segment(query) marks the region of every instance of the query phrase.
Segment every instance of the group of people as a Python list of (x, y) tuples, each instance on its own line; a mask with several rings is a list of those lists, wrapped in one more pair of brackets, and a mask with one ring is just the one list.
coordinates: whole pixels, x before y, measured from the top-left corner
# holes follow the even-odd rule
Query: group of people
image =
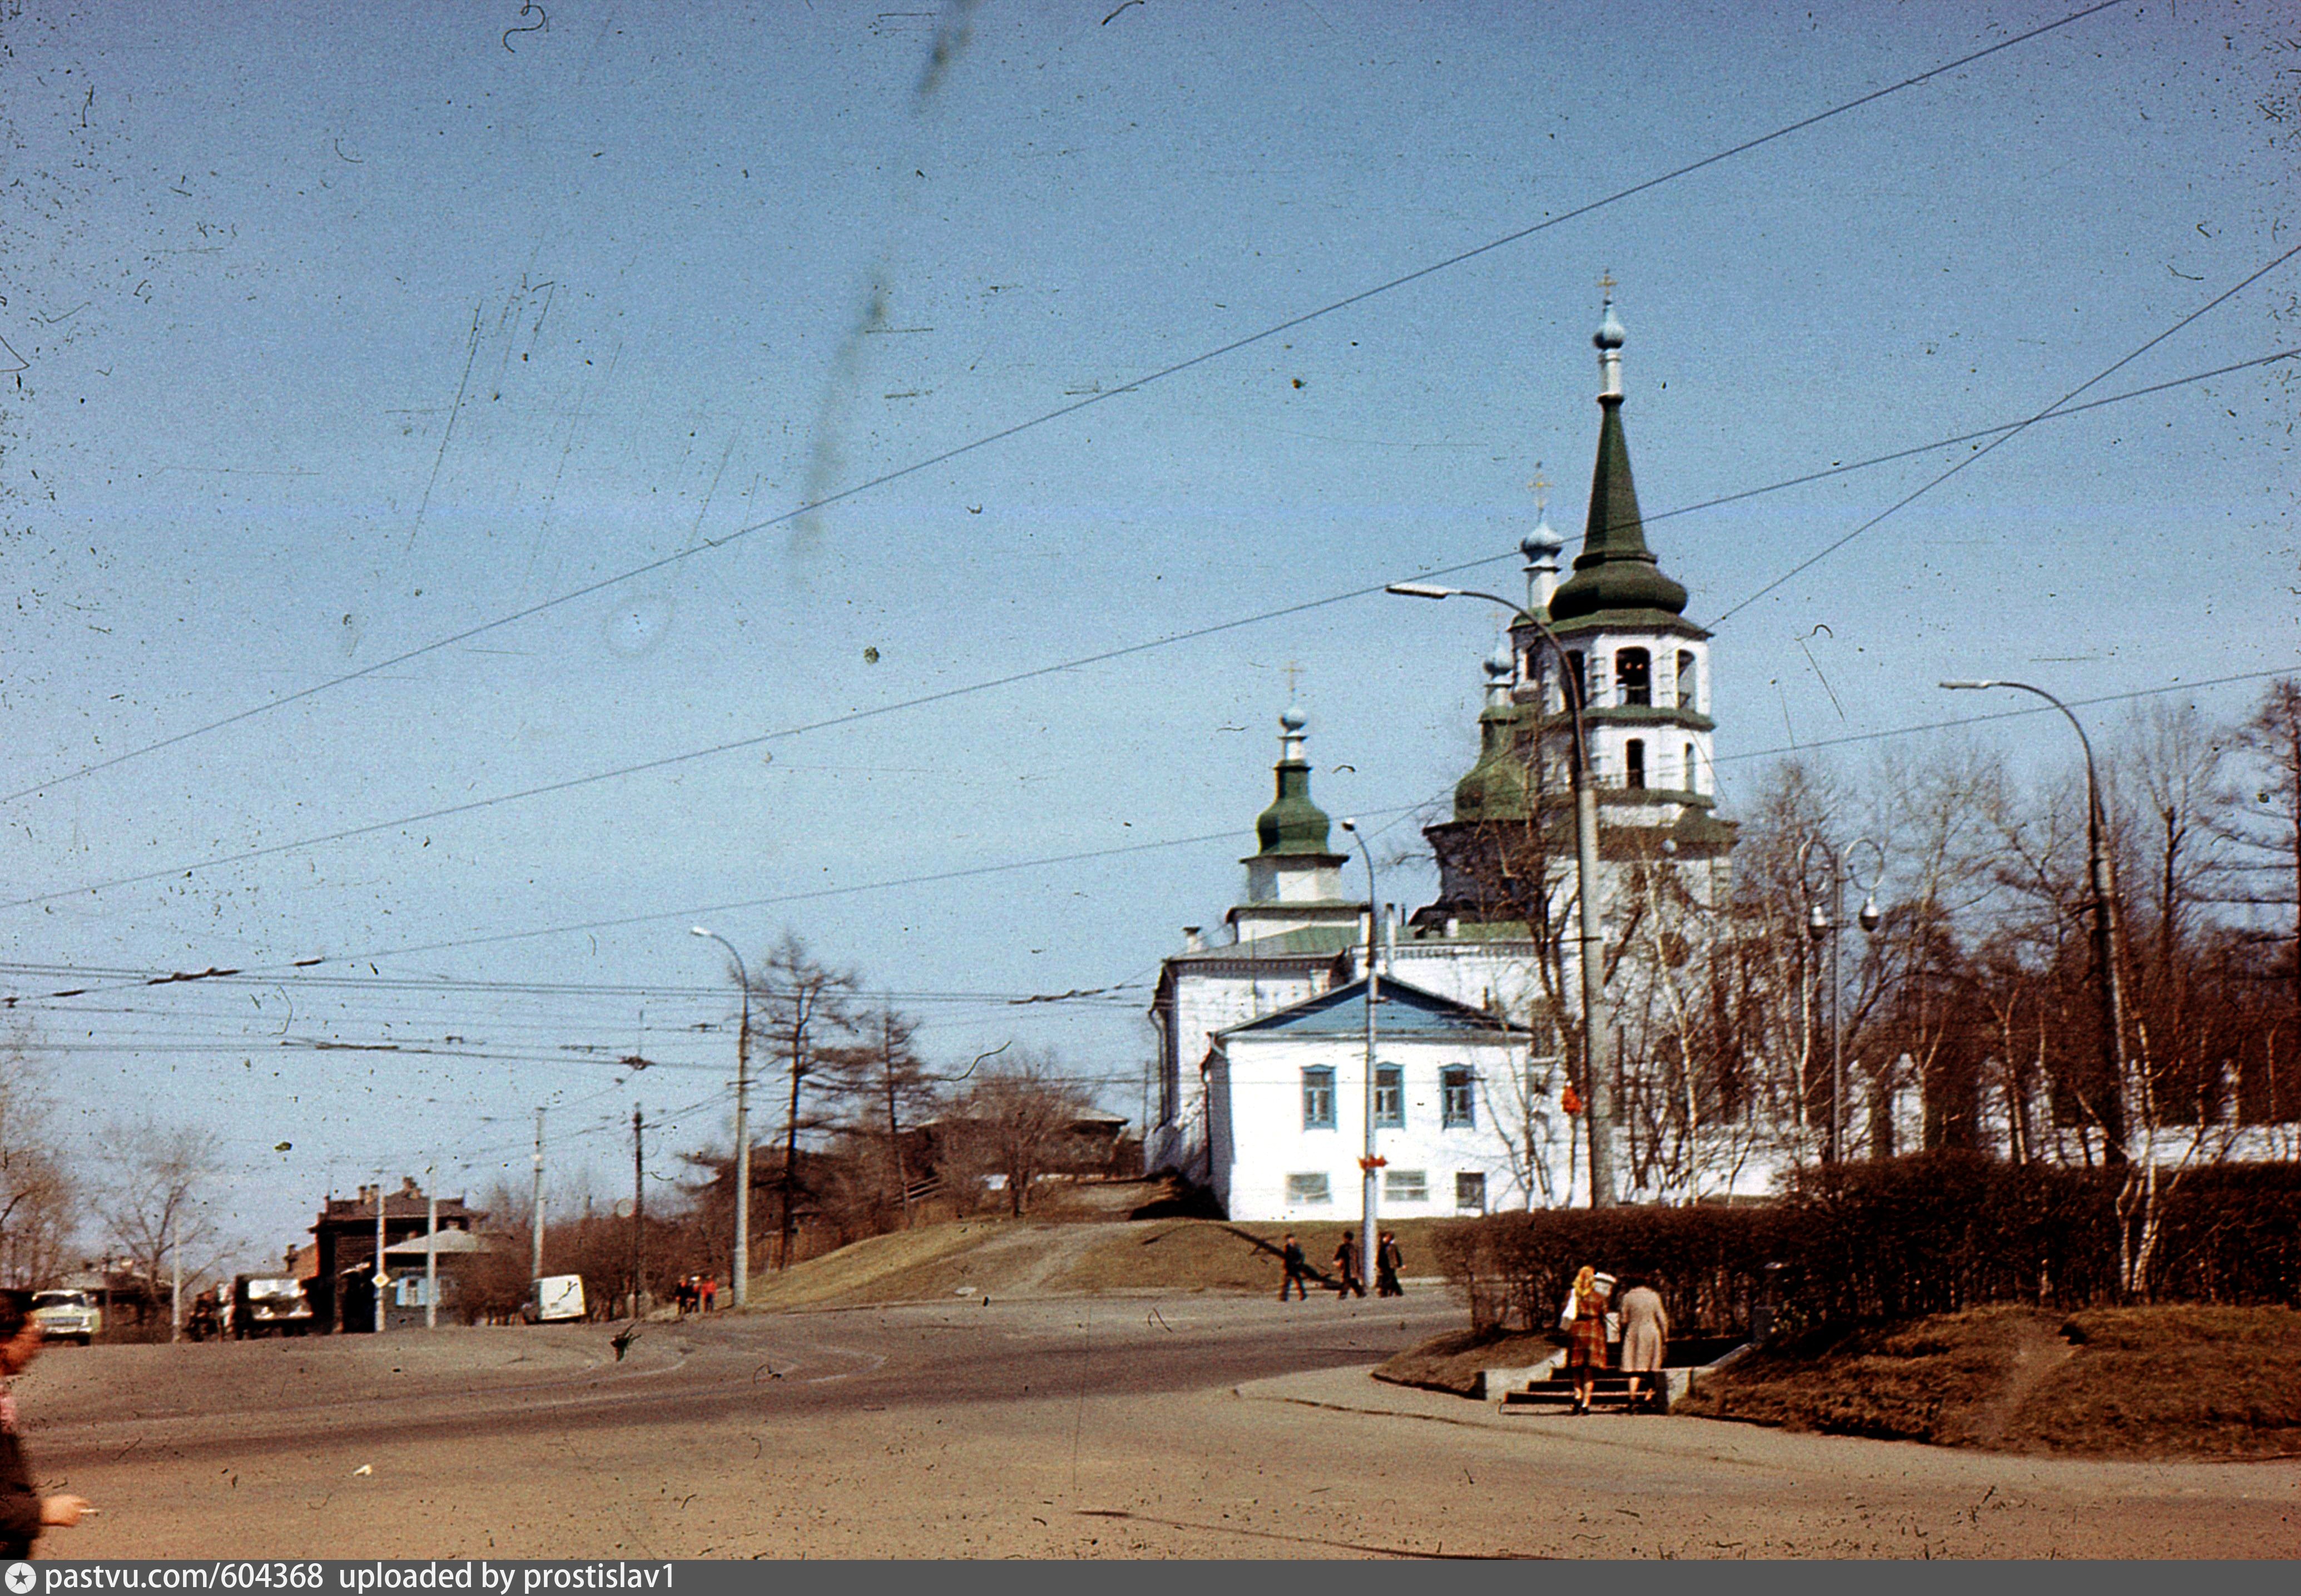
[[(1334, 1255), (1335, 1279), (1326, 1282), (1341, 1298), (1367, 1296), (1360, 1237), (1356, 1230), (1344, 1230)], [(1402, 1257), (1394, 1232), (1380, 1231), (1374, 1253), (1376, 1295), (1385, 1298), (1404, 1296), (1399, 1273)], [(1288, 1300), (1291, 1291), (1298, 1300), (1307, 1300), (1307, 1280), (1320, 1277), (1308, 1262), (1303, 1249), (1293, 1233), (1286, 1233), (1281, 1253), (1284, 1268), (1280, 1300)]]
[(1610, 1316), (1618, 1320), (1621, 1350), (1619, 1366), (1628, 1377), (1629, 1406), (1634, 1412), (1643, 1405), (1654, 1406), (1662, 1384), (1658, 1377), (1649, 1385), (1644, 1378), (1662, 1369), (1670, 1323), (1660, 1295), (1649, 1283), (1635, 1283), (1620, 1293), (1619, 1310), (1611, 1308), (1617, 1283), (1615, 1277), (1586, 1265), (1577, 1271), (1560, 1316), (1560, 1327), (1569, 1337), (1565, 1363), (1574, 1387), (1573, 1413), (1591, 1413), (1597, 1374), (1608, 1366)]
[(715, 1310), (718, 1287), (715, 1275), (707, 1274), (697, 1275), (692, 1274), (681, 1277), (675, 1287), (674, 1297), (678, 1314), (682, 1316), (699, 1310), (707, 1313)]

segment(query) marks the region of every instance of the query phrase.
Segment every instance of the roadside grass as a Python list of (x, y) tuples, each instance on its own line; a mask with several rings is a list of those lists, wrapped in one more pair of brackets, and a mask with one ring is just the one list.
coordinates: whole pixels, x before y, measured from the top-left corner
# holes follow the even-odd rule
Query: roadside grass
[(1548, 1334), (1519, 1332), (1465, 1330), (1445, 1333), (1392, 1357), (1373, 1370), (1374, 1378), (1390, 1383), (1446, 1391), (1468, 1398), (1482, 1395), (1482, 1373), (1488, 1369), (1522, 1368), (1538, 1364), (1558, 1349), (1559, 1340)]
[[(1332, 1274), (1331, 1259), (1344, 1226), (1335, 1223), (1305, 1226), (1183, 1219), (1132, 1226), (1084, 1253), (1071, 1268), (1049, 1283), (1055, 1291), (1085, 1293), (1136, 1289), (1276, 1294), (1283, 1278), (1278, 1253), (1291, 1227), (1312, 1267)], [(1396, 1233), (1402, 1256), (1401, 1275), (1410, 1279), (1440, 1274), (1434, 1237), (1454, 1220), (1402, 1220), (1384, 1226)]]
[(889, 1300), (886, 1296), (861, 1295), (892, 1282), (916, 1275), (955, 1254), (972, 1250), (986, 1241), (996, 1222), (983, 1221), (939, 1224), (866, 1239), (832, 1253), (797, 1264), (786, 1273), (754, 1273), (749, 1294), (752, 1306), (766, 1308), (790, 1308), (828, 1305), (841, 1300)]
[(2239, 1457), (2301, 1453), (2301, 1312), (2283, 1308), (2231, 1308), (2170, 1306), (2086, 1310), (2066, 1319), (2063, 1332), (2076, 1347), (2068, 1362), (2021, 1404), (2005, 1430), (2005, 1443), (2019, 1450), (2070, 1455)]
[(1706, 1378), (1673, 1411), (1816, 1432), (2071, 1456), (2167, 1458), (2257, 1457), (2301, 1451), (2301, 1314), (2284, 1308), (2216, 1308), (2169, 1305), (2089, 1310), (2068, 1316), (2017, 1307), (1995, 1307), (1816, 1337), (1754, 1354), (1724, 1373)]
[[(1195, 1219), (1064, 1221), (1051, 1215), (1018, 1220), (995, 1216), (927, 1225), (863, 1241), (795, 1266), (786, 1273), (755, 1273), (749, 1299), (756, 1308), (782, 1309), (941, 1299), (971, 1287), (994, 1296), (1018, 1291), (1035, 1296), (1067, 1296), (1132, 1291), (1276, 1293), (1282, 1273), (1277, 1253), (1288, 1227)], [(1434, 1237), (1452, 1220), (1405, 1220), (1395, 1223), (1406, 1279), (1439, 1274)], [(1343, 1226), (1295, 1227), (1312, 1267), (1326, 1271)]]
[(1974, 1443), (1990, 1430), (1991, 1407), (2013, 1382), (2017, 1370), (2059, 1349), (2055, 1317), (2021, 1308), (1993, 1307), (1895, 1324), (1818, 1334), (1753, 1354), (1728, 1371), (1703, 1379), (1672, 1411), (1694, 1416), (1742, 1420), (1797, 1430), (1955, 1445)]

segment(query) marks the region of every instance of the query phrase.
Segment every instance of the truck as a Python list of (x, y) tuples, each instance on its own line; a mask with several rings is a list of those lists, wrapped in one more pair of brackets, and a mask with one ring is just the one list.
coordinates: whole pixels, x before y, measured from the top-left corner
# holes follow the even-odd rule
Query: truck
[(582, 1275), (567, 1274), (538, 1278), (532, 1282), (529, 1295), (520, 1312), (527, 1324), (579, 1321), (588, 1316)]
[(71, 1341), (87, 1347), (102, 1329), (102, 1313), (88, 1291), (58, 1287), (33, 1293), (30, 1316), (41, 1325), (44, 1336), (50, 1341)]
[(232, 1290), (231, 1335), (239, 1340), (272, 1335), (298, 1336), (310, 1333), (314, 1322), (313, 1311), (301, 1282), (293, 1278), (241, 1274), (235, 1277)]

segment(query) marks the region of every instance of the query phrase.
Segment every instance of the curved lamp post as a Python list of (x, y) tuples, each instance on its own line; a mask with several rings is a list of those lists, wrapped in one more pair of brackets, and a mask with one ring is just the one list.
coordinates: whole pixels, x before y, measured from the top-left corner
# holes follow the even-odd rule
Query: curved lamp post
[(1598, 856), (1595, 794), (1589, 773), (1582, 681), (1569, 667), (1567, 650), (1549, 625), (1526, 607), (1493, 593), (1408, 582), (1388, 584), (1384, 590), (1395, 595), (1435, 599), (1467, 596), (1502, 606), (1538, 635), (1558, 662), (1562, 693), (1573, 726), (1569, 774), (1573, 793), (1577, 875), (1583, 1042), (1588, 1091), (1586, 1110), (1591, 1148), (1592, 1207), (1611, 1207), (1614, 1200), (1611, 1135), (1613, 1115), (1611, 1082), (1603, 1060), (1604, 1025), (1602, 1017), (1603, 945), (1597, 903)]
[(749, 1040), (749, 1015), (748, 973), (737, 949), (724, 938), (699, 925), (690, 929), (690, 934), (719, 942), (735, 963), (742, 996), (742, 1009), (738, 1041), (738, 1075), (735, 1107), (734, 1134), (736, 1144), (735, 1200), (732, 1291), (732, 1305), (740, 1308), (748, 1302), (750, 1169), (750, 1147), (748, 1135)]
[(1866, 883), (1859, 872), (1843, 867), (1837, 848), (1824, 838), (1818, 836), (1808, 838), (1797, 849), (1801, 885), (1807, 882), (1809, 856), (1817, 848), (1827, 856), (1830, 895), (1827, 910), (1817, 896), (1811, 907), (1806, 926), (1809, 940), (1818, 947), (1826, 937), (1830, 947), (1831, 1056), (1832, 1065), (1829, 1121), (1826, 1148), (1826, 1161), (1835, 1164), (1842, 1158), (1844, 1080), (1841, 948), (1844, 884), (1850, 876), (1866, 897), (1857, 920), (1865, 934), (1875, 932), (1882, 918), (1873, 894), (1877, 876), (1883, 874), (1885, 854), (1882, 845), (1867, 837), (1858, 839), (1846, 850), (1851, 854), (1866, 846), (1878, 855), (1878, 871)]
[(1371, 1272), (1377, 1236), (1377, 1174), (1383, 1161), (1377, 1157), (1376, 1120), (1378, 1069), (1376, 1007), (1379, 999), (1378, 940), (1381, 907), (1371, 852), (1354, 819), (1343, 818), (1339, 825), (1357, 844), (1368, 872), (1369, 889), (1366, 997), (1364, 1127), (1362, 1173), (1361, 1279)]
[(2097, 770), (2088, 737), (2070, 706), (2054, 695), (2030, 684), (2004, 680), (1951, 680), (1938, 684), (1948, 690), (1979, 690), (2001, 688), (2026, 692), (2046, 700), (2062, 714), (2078, 735), (2085, 756), (2087, 773), (2088, 871), (2094, 900), (2096, 958), (2103, 973), (2101, 987), (2104, 1065), (2110, 1074), (2108, 1096), (2099, 1103), (2107, 1158), (2115, 1164), (2126, 1161), (2124, 1098), (2128, 1077), (2123, 994), (2115, 950), (2115, 899), (2105, 849), (2106, 818)]

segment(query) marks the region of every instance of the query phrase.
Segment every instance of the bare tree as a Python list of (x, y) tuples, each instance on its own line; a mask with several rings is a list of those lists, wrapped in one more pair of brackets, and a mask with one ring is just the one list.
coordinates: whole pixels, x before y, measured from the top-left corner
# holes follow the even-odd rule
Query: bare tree
[(799, 1143), (803, 1132), (822, 1129), (830, 1122), (820, 1114), (807, 1115), (803, 1096), (804, 1082), (825, 1062), (825, 1052), (837, 1049), (853, 1035), (855, 1022), (849, 999), (858, 984), (856, 973), (822, 964), (794, 932), (788, 932), (753, 972), (752, 985), (758, 1004), (755, 1025), (783, 1065), (790, 1085), (781, 1177), (781, 1224), (776, 1268), (786, 1269), (791, 1260), (796, 1228)]
[(0, 1040), (0, 1283), (18, 1289), (42, 1286), (61, 1271), (77, 1216), (76, 1188), (53, 1148), (53, 1110), (39, 1076), (36, 1046), (29, 1030), (19, 1029)]
[(1060, 1075), (1056, 1059), (1046, 1054), (1025, 1054), (1014, 1064), (987, 1067), (961, 1100), (955, 1116), (961, 1136), (973, 1144), (981, 1160), (1005, 1177), (1011, 1213), (1017, 1216), (1025, 1214), (1033, 1184), (1076, 1146), (1078, 1122), (1094, 1106), (1088, 1091)]
[(132, 1122), (116, 1123), (106, 1130), (99, 1213), (112, 1238), (156, 1298), (178, 1269), (187, 1288), (211, 1272), (224, 1255), (222, 1230), (210, 1207), (213, 1185), (225, 1169), (222, 1142), (215, 1133), (202, 1127), (164, 1124), (148, 1116)]

